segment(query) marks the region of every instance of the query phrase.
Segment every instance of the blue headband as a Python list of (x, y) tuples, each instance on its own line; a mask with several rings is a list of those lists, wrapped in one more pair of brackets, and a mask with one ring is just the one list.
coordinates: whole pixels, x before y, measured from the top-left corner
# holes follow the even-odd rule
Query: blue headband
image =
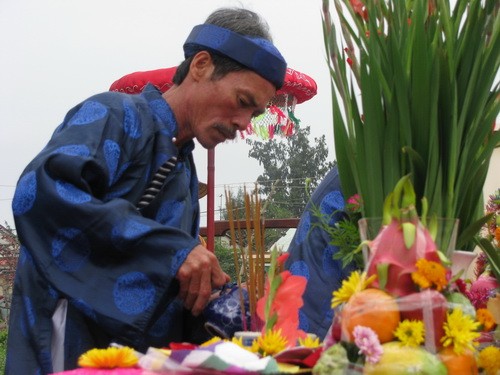
[(224, 28), (209, 24), (202, 24), (194, 27), (183, 46), (184, 50), (185, 58), (189, 57), (204, 49), (212, 51), (232, 59), (258, 74), (275, 85), (277, 89), (281, 88), (283, 85), (287, 67), (286, 62), (275, 46), (268, 40), (261, 38), (254, 38), (245, 36)]

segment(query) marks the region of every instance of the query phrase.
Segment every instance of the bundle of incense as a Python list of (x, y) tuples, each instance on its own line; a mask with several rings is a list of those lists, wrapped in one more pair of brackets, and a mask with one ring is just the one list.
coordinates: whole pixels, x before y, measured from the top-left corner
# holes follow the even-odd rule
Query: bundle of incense
[[(248, 194), (244, 186), (245, 218), (246, 242), (247, 242), (246, 251), (243, 245), (242, 221), (238, 219), (238, 210), (233, 207), (233, 200), (229, 192), (226, 189), (226, 205), (228, 216), (235, 269), (239, 271), (238, 250), (240, 252), (243, 265), (241, 269), (244, 276), (249, 302), (249, 310), (251, 318), (251, 330), (257, 330), (260, 325), (256, 313), (257, 300), (264, 296), (265, 270), (265, 263), (264, 228), (259, 197), (257, 187), (253, 195)], [(241, 277), (239, 272), (237, 276), (237, 281), (240, 291), (240, 303), (242, 307), (242, 312), (244, 315), (244, 307)], [(244, 329), (246, 330), (246, 321), (244, 318)]]

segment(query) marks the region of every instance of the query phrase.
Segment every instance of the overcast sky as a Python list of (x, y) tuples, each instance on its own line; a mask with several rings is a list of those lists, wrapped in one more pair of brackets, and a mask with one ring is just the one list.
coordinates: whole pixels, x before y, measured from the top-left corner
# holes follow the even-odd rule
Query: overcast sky
[[(301, 126), (311, 126), (311, 138), (325, 134), (330, 153), (329, 160), (334, 159), (330, 82), (323, 42), (321, 19), (321, 0), (148, 0), (141, 2), (134, 0), (0, 0), (0, 223), (8, 222), (13, 227), (11, 204), (15, 186), (23, 169), (44, 146), (69, 109), (93, 94), (108, 90), (111, 83), (125, 75), (134, 72), (176, 66), (183, 60), (182, 45), (194, 25), (202, 23), (213, 10), (223, 6), (242, 6), (260, 13), (268, 22), (276, 45), (285, 57), (289, 66), (312, 77), (317, 82), (318, 92), (314, 98), (297, 106), (295, 114), (301, 121)], [(217, 146), (215, 156), (216, 206), (220, 204), (219, 196), (224, 193), (224, 186), (253, 182), (262, 171), (256, 160), (248, 157), (248, 147), (243, 140)], [(198, 146), (194, 153), (200, 180), (207, 181), (206, 150)], [(500, 175), (491, 169), (485, 190), (488, 194), (500, 186)], [(496, 171), (500, 166), (500, 154), (496, 151)], [(206, 197), (200, 202), (206, 206)]]
[[(178, 0), (149, 0), (142, 2), (132, 0), (0, 0), (0, 120), (0, 223), (8, 222), (13, 227), (11, 205), (15, 185), (23, 169), (44, 146), (69, 109), (91, 95), (108, 90), (111, 83), (122, 76), (133, 72), (175, 66), (183, 60), (182, 44), (194, 25), (202, 23), (213, 10), (222, 6), (242, 6), (260, 13), (268, 22), (276, 45), (280, 50), (291, 67), (312, 77), (318, 85), (318, 93), (313, 99), (297, 106), (295, 114), (301, 121), (302, 126), (311, 125), (311, 137), (326, 134), (327, 143), (331, 150), (329, 160), (334, 159), (329, 75), (325, 58), (321, 20), (321, 0)], [(248, 158), (248, 146), (241, 140), (234, 143), (218, 145), (215, 155), (215, 184), (220, 190), (216, 196), (223, 192), (225, 184), (252, 182), (262, 171), (256, 160)], [(198, 145), (195, 154), (200, 181), (206, 181), (206, 151)]]

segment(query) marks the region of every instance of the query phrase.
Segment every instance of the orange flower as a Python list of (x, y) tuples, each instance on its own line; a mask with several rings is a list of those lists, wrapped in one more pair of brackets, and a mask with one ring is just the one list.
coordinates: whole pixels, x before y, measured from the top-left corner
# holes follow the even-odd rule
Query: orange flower
[[(284, 271), (279, 275), (281, 282), (271, 303), (269, 317), (275, 316), (276, 318), (273, 330), (281, 330), (282, 335), (287, 339), (289, 343), (294, 344), (299, 337), (305, 337), (305, 332), (298, 330), (299, 320), (299, 310), (303, 304), (302, 296), (304, 292), (307, 283), (307, 279), (301, 276), (292, 275), (289, 271)], [(269, 282), (267, 280), (264, 297), (259, 300), (257, 304), (257, 314), (261, 319), (265, 320), (265, 308), (270, 289)], [(265, 327), (262, 332), (265, 333)]]
[(80, 367), (95, 368), (107, 368), (107, 369), (123, 367), (132, 367), (136, 365), (138, 361), (138, 359), (133, 349), (128, 347), (111, 347), (104, 349), (92, 349), (81, 355), (78, 360), (78, 364)]
[(285, 252), (287, 253), (283, 253), (277, 257), (277, 272), (282, 272), (284, 267), (284, 265), (290, 254), (291, 253)]
[(422, 258), (417, 261), (416, 266), (417, 270), (411, 274), (413, 280), (416, 284), (422, 288), (430, 288), (434, 286), (440, 292), (447, 284), (446, 274), (446, 270), (440, 263), (433, 261), (429, 261), (424, 258)]
[(295, 345), (298, 338), (307, 336), (305, 332), (298, 329), (299, 323), (299, 310), (303, 304), (302, 296), (306, 288), (307, 280), (304, 276), (293, 275), (288, 271), (279, 272), (279, 263), (284, 261), (288, 255), (284, 257), (277, 258), (277, 250), (273, 249), (271, 256), (271, 263), (268, 272), (265, 285), (264, 296), (257, 301), (256, 311), (258, 316), (264, 323), (262, 330), (262, 335), (271, 330), (280, 331), (283, 336), (287, 339), (291, 346)]
[(476, 318), (479, 323), (483, 326), (484, 330), (485, 331), (489, 331), (495, 327), (495, 323), (494, 318), (492, 314), (488, 309), (484, 308), (481, 308), (476, 311)]

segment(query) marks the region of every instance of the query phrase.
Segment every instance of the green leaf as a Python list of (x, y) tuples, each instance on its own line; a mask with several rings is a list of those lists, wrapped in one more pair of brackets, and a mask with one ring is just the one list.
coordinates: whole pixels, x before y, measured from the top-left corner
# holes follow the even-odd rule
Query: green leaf
[(413, 245), (415, 241), (416, 235), (416, 229), (415, 224), (414, 224), (410, 222), (405, 222), (401, 224), (402, 226), (404, 241), (406, 249), (410, 249)]
[[(335, 148), (342, 188), (350, 195), (358, 192), (364, 201), (363, 216), (379, 217), (383, 215), (384, 201), (402, 176), (411, 175), (418, 206), (426, 198), (430, 217), (459, 219), (459, 244), (466, 250), (474, 245), (470, 231), (480, 230), (474, 223), (481, 218), (484, 208), (482, 193), (491, 157), (495, 147), (500, 143), (500, 132), (492, 132), (492, 125), (498, 117), (500, 109), (498, 73), (500, 65), (500, 20), (497, 0), (458, 0), (451, 5), (448, 0), (436, 0), (433, 11), (429, 12), (429, 1), (365, 0), (368, 20), (355, 13), (349, 0), (323, 0), (323, 25), (332, 85)], [(346, 65), (344, 47), (350, 48), (349, 55), (354, 57), (353, 67)], [(334, 4), (334, 14), (329, 14), (329, 3)]]
[(275, 315), (271, 315), (271, 308), (277, 291), (282, 282), (282, 278), (281, 275), (277, 274), (277, 261), (278, 251), (276, 247), (272, 247), (271, 254), (270, 265), (267, 273), (267, 277), (270, 285), (269, 289), (269, 293), (266, 302), (264, 314), (265, 326), (266, 331), (273, 328), (277, 318)]
[(480, 238), (478, 241), (478, 245), (479, 245), (486, 255), (489, 263), (494, 274), (498, 282), (500, 283), (500, 250), (494, 247), (491, 242), (484, 238)]
[(389, 264), (387, 263), (380, 263), (376, 265), (378, 281), (379, 281), (379, 285), (380, 289), (384, 290), (387, 283), (388, 277), (388, 272)]
[(428, 228), (427, 226), (430, 235), (434, 242), (435, 241), (436, 241), (438, 229), (438, 223), (436, 215), (433, 215), (429, 221)]
[(493, 217), (494, 213), (489, 214), (484, 216), (473, 223), (472, 223), (466, 228), (462, 231), (460, 235), (457, 239), (457, 249), (462, 249), (465, 244), (473, 240), (474, 238), (480, 231), (489, 220)]

